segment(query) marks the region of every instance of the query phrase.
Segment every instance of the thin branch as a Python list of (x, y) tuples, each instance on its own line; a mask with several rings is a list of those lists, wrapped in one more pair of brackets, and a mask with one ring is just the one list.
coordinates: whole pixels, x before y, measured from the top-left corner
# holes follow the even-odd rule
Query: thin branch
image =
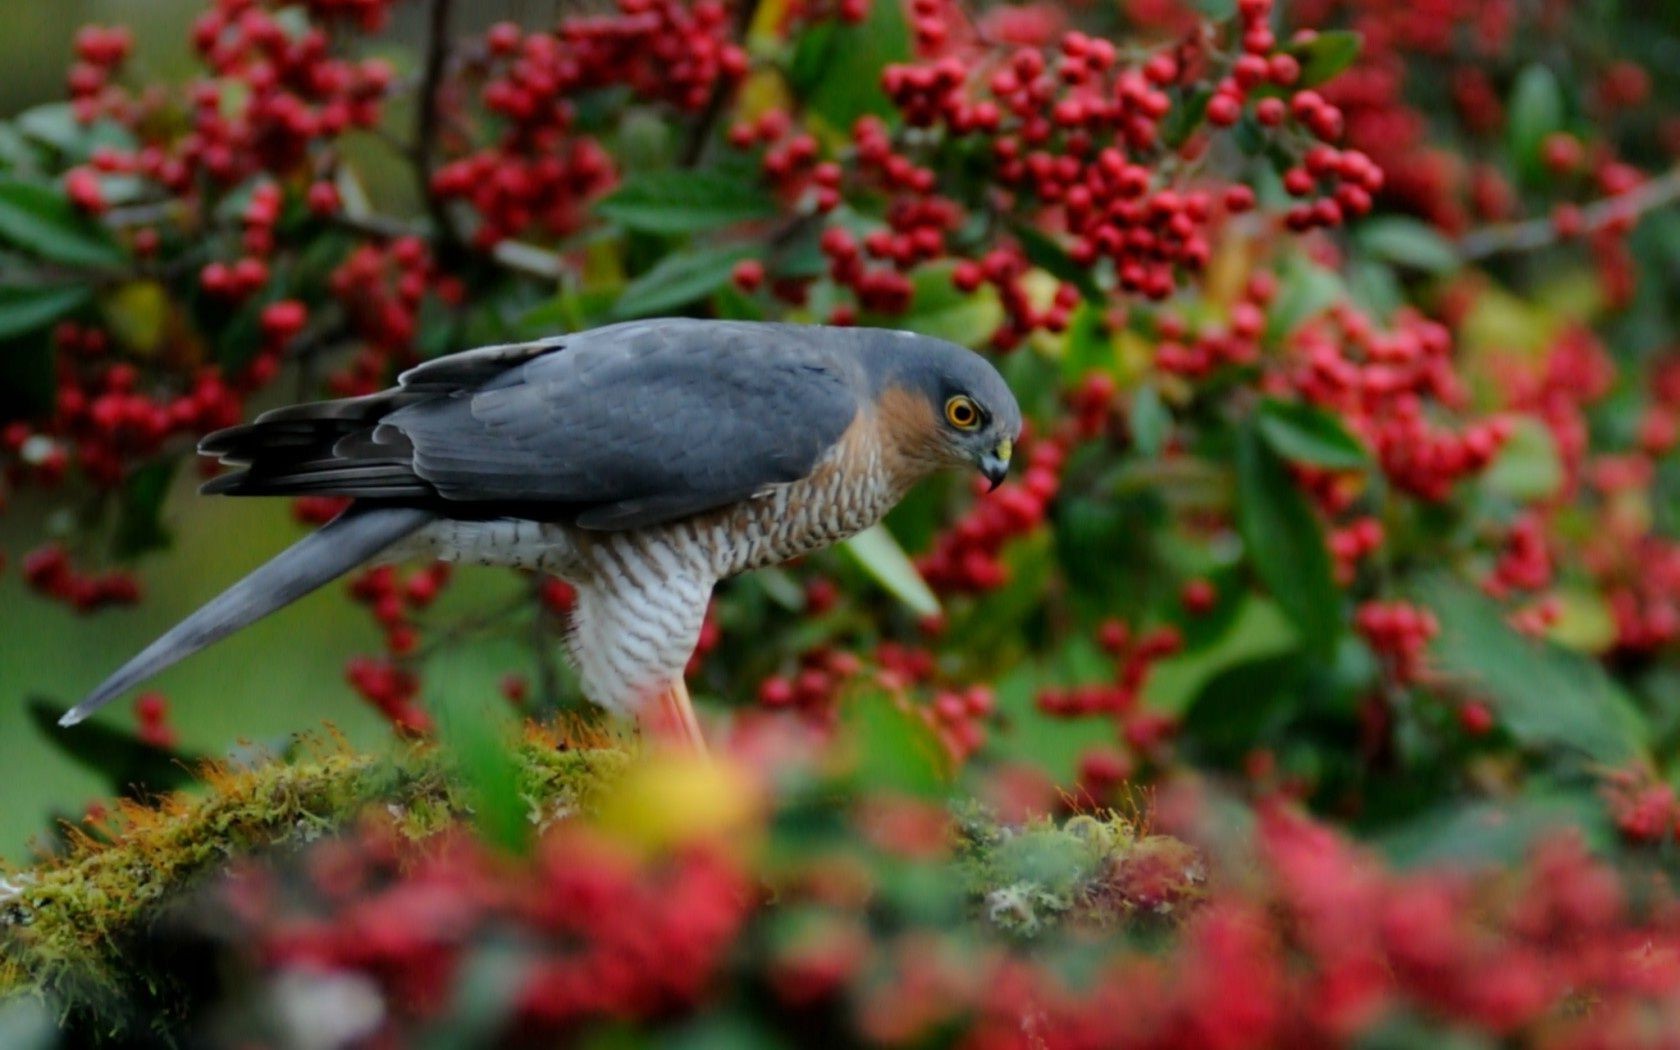
[(441, 253), (454, 254), (462, 247), (444, 201), (434, 192), (432, 175), (437, 159), (441, 95), (449, 56), (449, 37), (453, 0), (432, 0), (429, 13), (425, 60), (423, 69), (414, 142), (414, 161), (416, 174), (428, 213), (436, 229)]
[[(691, 128), (680, 158), (681, 166), (688, 168), (696, 167), (704, 157), (706, 146), (734, 88), (730, 83), (720, 81), (715, 87), (704, 109)], [(733, 39), (745, 48), (749, 31), (756, 18), (761, 0), (737, 0), (736, 16), (733, 26)]]
[[(1626, 193), (1598, 201), (1581, 209), (1581, 234), (1595, 232), (1615, 222), (1636, 219), (1646, 213), (1680, 201), (1680, 165)], [(1553, 219), (1541, 218), (1518, 223), (1501, 224), (1472, 231), (1458, 241), (1459, 255), (1467, 261), (1475, 261), (1502, 254), (1535, 250), (1557, 242), (1562, 238)]]

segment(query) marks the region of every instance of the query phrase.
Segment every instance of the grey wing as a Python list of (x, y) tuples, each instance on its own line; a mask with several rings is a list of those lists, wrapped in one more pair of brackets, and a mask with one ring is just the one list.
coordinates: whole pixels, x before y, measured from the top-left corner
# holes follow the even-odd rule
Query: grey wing
[(848, 333), (794, 326), (669, 320), (628, 323), (536, 343), (471, 351), (427, 363), (403, 375), (401, 386), (372, 397), (284, 409), (207, 439), (202, 449), (248, 468), (207, 484), (206, 491), (234, 494), (338, 494), (392, 500), (442, 500), (463, 513), (511, 512), (570, 517), (586, 527), (616, 530), (670, 520), (746, 498), (766, 486), (805, 477), (857, 414), (856, 364), (851, 355), (835, 352)]

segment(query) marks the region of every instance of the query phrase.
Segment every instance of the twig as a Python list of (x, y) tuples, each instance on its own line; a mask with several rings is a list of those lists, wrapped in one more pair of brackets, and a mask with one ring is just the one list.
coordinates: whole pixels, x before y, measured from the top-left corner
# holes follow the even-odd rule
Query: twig
[[(1680, 165), (1626, 193), (1598, 201), (1581, 209), (1581, 234), (1594, 232), (1614, 222), (1632, 219), (1680, 200)], [(1542, 218), (1522, 222), (1497, 225), (1471, 231), (1458, 241), (1459, 256), (1469, 262), (1502, 254), (1535, 250), (1559, 241), (1562, 237), (1553, 218)]]
[[(696, 167), (703, 158), (706, 146), (732, 91), (732, 84), (721, 82), (716, 85), (704, 109), (691, 128), (680, 158), (681, 166), (688, 168)], [(736, 16), (733, 28), (733, 38), (745, 47), (749, 30), (756, 18), (761, 0), (737, 0)]]
[(432, 176), (437, 158), (440, 99), (449, 52), (449, 35), (453, 0), (432, 0), (429, 12), (426, 51), (421, 84), (414, 144), (414, 161), (416, 174), (427, 211), (436, 229), (441, 254), (453, 255), (461, 249), (461, 243), (444, 202), (433, 189)]
[(530, 642), (533, 657), (537, 664), (539, 699), (544, 708), (552, 710), (559, 706), (560, 696), (560, 675), (554, 660), (552, 633), (550, 629), (550, 613), (543, 600), (544, 573), (533, 573), (530, 577), (528, 600), (536, 603), (537, 613), (530, 622)]

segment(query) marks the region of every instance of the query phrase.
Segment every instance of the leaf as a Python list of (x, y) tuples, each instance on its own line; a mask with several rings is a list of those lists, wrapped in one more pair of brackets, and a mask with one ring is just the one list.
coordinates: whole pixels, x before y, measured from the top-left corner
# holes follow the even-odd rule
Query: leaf
[(680, 234), (712, 230), (738, 222), (769, 218), (777, 214), (776, 202), (758, 182), (707, 171), (632, 172), (614, 193), (594, 205), (598, 215), (629, 229), (662, 234)]
[(1269, 731), (1290, 714), (1290, 700), (1296, 693), (1304, 672), (1297, 654), (1286, 654), (1238, 663), (1217, 673), (1202, 686), (1183, 713), (1182, 736), (1197, 751), (1223, 763), (1234, 765), (1255, 747), (1266, 741)]
[(1175, 149), (1183, 145), (1204, 122), (1206, 112), (1214, 92), (1208, 88), (1201, 88), (1190, 94), (1171, 109), (1161, 124), (1159, 133), (1163, 143), (1170, 148)]
[(846, 540), (843, 547), (868, 575), (920, 617), (937, 616), (942, 612), (940, 603), (896, 540), (884, 526), (878, 524)]
[(193, 778), (190, 770), (208, 760), (204, 754), (160, 748), (144, 743), (131, 733), (100, 721), (89, 721), (68, 729), (58, 726), (58, 720), (68, 708), (41, 697), (31, 697), (27, 703), (30, 722), (49, 744), (75, 762), (99, 776), (113, 793), (132, 798), (151, 793), (168, 792), (187, 785)]
[(1150, 459), (1158, 458), (1165, 447), (1172, 423), (1172, 417), (1154, 386), (1146, 382), (1135, 391), (1131, 400), (1128, 421), (1134, 445), (1139, 453)]
[(1337, 275), (1326, 268), (1300, 259), (1286, 271), (1277, 302), (1269, 314), (1264, 336), (1267, 343), (1273, 343), (1294, 333), (1301, 325), (1324, 311), (1344, 296), (1343, 286)]
[(161, 520), (162, 508), (169, 492), (179, 460), (162, 460), (145, 465), (132, 473), (123, 484), (119, 512), (113, 544), (113, 554), (120, 559), (129, 559), (150, 551), (168, 547), (172, 536)]
[(1318, 87), (1351, 66), (1358, 57), (1363, 43), (1361, 34), (1348, 30), (1330, 30), (1319, 32), (1312, 41), (1290, 50), (1301, 64), (1301, 74), (1294, 90)]
[(1274, 602), (1245, 592), (1227, 603), (1234, 607), (1224, 630), (1212, 638), (1198, 643), (1191, 630), (1186, 632), (1188, 648), (1156, 664), (1145, 685), (1142, 696), (1151, 709), (1175, 715), (1185, 710), (1215, 678), (1237, 667), (1300, 653), (1299, 635)]
[(840, 133), (849, 134), (856, 119), (868, 114), (892, 120), (897, 113), (881, 84), (882, 74), (889, 65), (907, 62), (913, 57), (909, 31), (901, 0), (870, 0), (868, 17), (860, 24), (819, 25), (806, 33), (796, 47), (790, 80), (795, 89), (803, 94), (807, 109)]
[(137, 147), (133, 133), (112, 119), (102, 118), (86, 124), (76, 117), (73, 105), (68, 102), (55, 102), (34, 107), (18, 115), (13, 123), (25, 136), (56, 149), (67, 161), (80, 162), (89, 159), (94, 151), (101, 147), (108, 147), (129, 153)]
[(1253, 421), (1239, 430), (1236, 463), (1238, 493), (1237, 516), (1239, 530), (1252, 565), (1277, 602), (1299, 630), (1306, 645), (1322, 653), (1332, 652), (1341, 628), (1341, 596), (1334, 583), (1332, 564), (1318, 521), (1310, 505), (1280, 459), (1265, 442)]
[(1459, 255), (1451, 243), (1435, 229), (1415, 219), (1393, 216), (1385, 216), (1364, 223), (1357, 228), (1356, 240), (1366, 252), (1385, 261), (1429, 273), (1442, 273), (1455, 269), (1460, 263)]
[(1642, 717), (1598, 662), (1550, 643), (1528, 638), (1507, 625), (1500, 607), (1473, 589), (1440, 573), (1423, 578), (1414, 589), (1420, 599), (1439, 619), (1441, 630), (1432, 651), (1437, 669), (1458, 678), (1488, 700), (1505, 728), (1520, 742), (1531, 747), (1581, 753), (1594, 760), (1618, 766), (1643, 755), (1647, 733)]
[(752, 254), (752, 248), (742, 245), (696, 247), (670, 254), (626, 285), (613, 307), (613, 316), (620, 320), (661, 314), (690, 304), (708, 295), (729, 282), (733, 265)]
[(913, 295), (908, 311), (890, 323), (897, 327), (969, 347), (979, 346), (988, 341), (1003, 322), (1004, 313), (994, 288), (987, 284), (974, 292), (961, 292), (950, 280), (954, 264), (940, 263), (921, 267), (912, 275)]
[(1292, 461), (1332, 470), (1352, 470), (1367, 467), (1370, 461), (1367, 450), (1331, 413), (1301, 402), (1288, 402), (1267, 398), (1261, 402), (1257, 416), (1257, 423), (1260, 434), (1277, 454)]
[(943, 795), (952, 776), (949, 755), (928, 724), (888, 694), (864, 690), (843, 701), (842, 716), (854, 778), (873, 792), (883, 791), (922, 796)]
[(1112, 374), (1116, 371), (1117, 359), (1114, 341), (1106, 327), (1101, 308), (1089, 302), (1081, 302), (1074, 310), (1062, 345), (1061, 374), (1063, 381), (1071, 386), (1076, 385), (1088, 374), (1099, 371)]
[(0, 285), (0, 340), (9, 339), (47, 326), (81, 307), (91, 298), (91, 289), (85, 286), (20, 286)]
[(73, 266), (112, 268), (123, 265), (128, 257), (108, 231), (79, 212), (60, 191), (7, 176), (0, 176), (0, 238), (26, 252), (51, 261)]
[(1607, 826), (1605, 806), (1593, 794), (1541, 791), (1495, 801), (1451, 802), (1411, 819), (1380, 836), (1378, 843), (1391, 861), (1403, 867), (1492, 864), (1517, 865), (1529, 858), (1535, 841), (1564, 829), (1587, 834), (1594, 850), (1610, 846), (1615, 841)]
[(1542, 150), (1545, 139), (1562, 128), (1564, 117), (1564, 101), (1561, 88), (1553, 72), (1545, 65), (1537, 63), (1528, 66), (1519, 74), (1512, 89), (1508, 119), (1508, 147), (1520, 171), (1531, 181), (1542, 176), (1544, 171)]
[(436, 714), (440, 738), (470, 798), (474, 820), (481, 835), (488, 841), (512, 852), (521, 852), (528, 846), (531, 833), (527, 804), (523, 796), (520, 769), (514, 751), (519, 726), (506, 703), (484, 689), (482, 666), (489, 656), (481, 648), (446, 650), (428, 662), (425, 686), (428, 707)]
[(1010, 223), (1010, 232), (1019, 242), (1028, 261), (1059, 279), (1078, 288), (1087, 302), (1100, 304), (1106, 302), (1106, 296), (1096, 281), (1091, 268), (1076, 263), (1064, 248), (1050, 235), (1026, 223)]
[(1532, 416), (1519, 416), (1501, 450), (1483, 477), (1482, 482), (1489, 490), (1517, 502), (1530, 502), (1544, 499), (1557, 492), (1564, 480), (1563, 466), (1552, 434), (1544, 424)]
[(167, 289), (160, 281), (145, 279), (125, 282), (106, 295), (101, 302), (102, 314), (112, 333), (125, 348), (141, 356), (150, 356), (157, 351), (165, 333), (171, 307)]

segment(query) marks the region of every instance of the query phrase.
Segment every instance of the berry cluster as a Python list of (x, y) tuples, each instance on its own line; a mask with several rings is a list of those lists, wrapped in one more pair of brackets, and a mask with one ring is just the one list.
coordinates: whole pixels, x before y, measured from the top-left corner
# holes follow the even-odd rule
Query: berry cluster
[(932, 588), (943, 593), (978, 593), (998, 588), (1008, 581), (1007, 571), (1000, 556), (1008, 541), (1035, 529), (1044, 523), (1048, 505), (1060, 488), (1060, 473), (1065, 463), (1070, 442), (1053, 437), (1031, 442), (1026, 454), (1027, 468), (1018, 481), (1008, 481), (991, 495), (977, 501), (967, 515), (939, 536), (930, 552), (918, 560), (918, 569)]
[(57, 543), (50, 543), (27, 553), (22, 560), (21, 567), (26, 583), (36, 594), (64, 602), (79, 613), (89, 613), (109, 606), (132, 605), (140, 600), (141, 588), (136, 578), (126, 571), (113, 570), (100, 574), (83, 573), (75, 568), (66, 549)]
[(1151, 761), (1161, 761), (1177, 725), (1173, 717), (1140, 706), (1141, 693), (1155, 664), (1177, 653), (1184, 644), (1179, 629), (1165, 625), (1137, 635), (1122, 621), (1110, 619), (1098, 626), (1097, 642), (1115, 664), (1113, 681), (1041, 690), (1034, 700), (1038, 710), (1054, 718), (1106, 718), (1113, 721), (1128, 751), (1124, 752), (1105, 747), (1088, 750), (1081, 759), (1079, 778), (1083, 796), (1096, 800), (1112, 800), (1113, 790), (1134, 773), (1133, 755)]
[(1402, 601), (1371, 601), (1360, 605), (1355, 616), (1355, 627), (1375, 654), (1381, 659), (1392, 681), (1402, 685), (1417, 682), (1424, 675), (1426, 651), (1429, 643), (1439, 632), (1439, 622), (1430, 610)]
[(281, 898), (274, 880), (237, 880), (227, 885), (227, 907), (270, 973), (359, 974), (373, 982), (383, 1003), (377, 1039), (404, 1044), (431, 1018), (477, 946), (508, 936), (518, 943), (517, 982), (510, 995), (507, 1029), (541, 1041), (597, 1018), (629, 1019), (665, 1016), (694, 1007), (721, 965), (753, 902), (739, 870), (717, 850), (695, 848), (654, 863), (585, 828), (569, 828), (543, 839), (532, 862), (518, 867), (463, 833), (431, 841), (418, 857), (393, 829), (369, 828), (350, 838), (320, 844), (307, 856), (300, 899)]
[(1396, 487), (1422, 500), (1447, 500), (1457, 481), (1486, 469), (1509, 436), (1509, 423), (1501, 418), (1475, 422), (1461, 432), (1450, 431), (1432, 421), (1426, 407), (1431, 400), (1450, 407), (1463, 404), (1462, 384), (1451, 362), (1452, 337), (1444, 326), (1408, 312), (1397, 317), (1393, 330), (1383, 331), (1352, 307), (1339, 306), (1326, 319), (1304, 327), (1294, 341), (1295, 368), (1290, 382), (1307, 400), (1337, 412), (1375, 452), (1383, 472)]
[(168, 722), (168, 699), (160, 692), (148, 691), (137, 696), (134, 703), (134, 711), (138, 724), (138, 737), (144, 743), (162, 750), (172, 750), (178, 742), (178, 733)]
[(587, 91), (622, 85), (644, 100), (665, 102), (685, 110), (701, 110), (717, 90), (746, 74), (746, 53), (729, 38), (728, 9), (716, 0), (700, 0), (692, 5), (673, 0), (619, 0), (616, 13), (568, 17), (550, 33), (523, 34), (517, 25), (501, 23), (491, 29), (485, 40), (498, 72), (485, 85), (481, 98), (487, 110), (505, 119), (508, 127), (499, 143), (439, 168), (430, 187), (441, 199), (468, 201), (481, 220), (474, 239), (485, 247), (536, 227), (553, 236), (575, 230), (586, 217), (585, 203), (615, 182), (614, 162), (594, 138), (574, 132), (574, 97)]

